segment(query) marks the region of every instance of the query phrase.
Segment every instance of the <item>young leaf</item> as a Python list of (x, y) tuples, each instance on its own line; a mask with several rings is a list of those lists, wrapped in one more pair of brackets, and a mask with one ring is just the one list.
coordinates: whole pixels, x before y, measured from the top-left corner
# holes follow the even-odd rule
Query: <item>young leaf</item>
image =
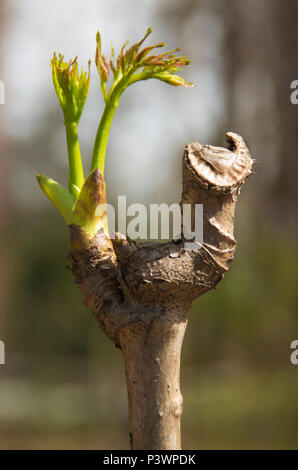
[(41, 188), (45, 194), (62, 215), (69, 226), (73, 221), (73, 209), (75, 202), (74, 196), (58, 183), (52, 179), (40, 173), (36, 177)]
[(105, 183), (102, 174), (98, 168), (89, 174), (81, 190), (73, 211), (73, 217), (74, 223), (83, 227), (91, 233), (96, 234), (102, 227), (107, 234), (108, 232), (107, 221), (106, 200)]
[(90, 79), (90, 69), (91, 61), (88, 62), (88, 72), (85, 72), (82, 68), (80, 73), (79, 71), (77, 57), (69, 62), (65, 62), (62, 54), (60, 52), (58, 58), (54, 52), (51, 62), (53, 83), (60, 104), (64, 114), (65, 122), (68, 124), (78, 123), (80, 119), (85, 103), (89, 91)]

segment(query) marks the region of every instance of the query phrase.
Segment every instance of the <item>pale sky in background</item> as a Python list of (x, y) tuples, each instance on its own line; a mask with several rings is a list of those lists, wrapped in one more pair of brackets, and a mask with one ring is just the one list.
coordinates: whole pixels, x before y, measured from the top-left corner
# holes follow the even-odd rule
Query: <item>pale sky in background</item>
[[(161, 2), (165, 8), (166, 2), (138, 0), (9, 0), (8, 5), (8, 20), (4, 48), (3, 78), (6, 85), (6, 124), (8, 133), (15, 139), (32, 136), (43, 123), (47, 108), (58, 108), (58, 102), (52, 87), (49, 61), (54, 51), (62, 51), (66, 59), (79, 55), (79, 63), (86, 69), (88, 58), (94, 59), (96, 30), (100, 29), (105, 53), (109, 56), (110, 40), (114, 43), (116, 55), (127, 38), (132, 43), (141, 38), (148, 26), (152, 26), (153, 32), (146, 44), (166, 41), (168, 50), (180, 45), (184, 54), (193, 56), (193, 63), (182, 75), (197, 84), (197, 88), (189, 89), (171, 87), (156, 80), (141, 83), (132, 87), (124, 93), (112, 127), (108, 149), (106, 178), (111, 192), (109, 181), (113, 181), (113, 193), (126, 194), (130, 202), (178, 202), (181, 193), (180, 178), (182, 153), (185, 144), (196, 139), (205, 144), (212, 137), (215, 128), (221, 118), (224, 107), (220, 78), (221, 70), (220, 52), (221, 29), (216, 19), (203, 13), (191, 17), (189, 27), (182, 28), (182, 35), (176, 40), (174, 31), (166, 23), (166, 15), (159, 16)], [(103, 105), (97, 72), (93, 63), (91, 77), (91, 88), (79, 127), (85, 168), (87, 173), (94, 138)], [(23, 204), (33, 207), (33, 201), (43, 198), (36, 187), (32, 191), (32, 178), (36, 172), (46, 168), (41, 155), (31, 168), (24, 159), (18, 163), (24, 170), (15, 177), (28, 195)], [(168, 1), (169, 10), (172, 4)], [(193, 35), (197, 30), (197, 38)], [(65, 169), (67, 159), (65, 154)]]

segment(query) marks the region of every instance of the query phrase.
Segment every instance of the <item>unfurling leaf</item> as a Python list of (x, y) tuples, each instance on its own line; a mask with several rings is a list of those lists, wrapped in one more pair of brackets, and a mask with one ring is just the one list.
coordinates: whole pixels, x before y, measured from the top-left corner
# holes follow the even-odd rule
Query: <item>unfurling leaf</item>
[(96, 234), (101, 228), (108, 234), (107, 217), (105, 183), (102, 174), (98, 168), (97, 168), (89, 174), (81, 190), (73, 211), (73, 219), (75, 224), (82, 226), (92, 234)]
[(77, 58), (65, 63), (63, 55), (59, 54), (58, 58), (54, 52), (51, 62), (53, 84), (65, 118), (65, 122), (69, 124), (73, 123), (78, 124), (89, 92), (90, 76), (90, 69), (91, 61), (88, 62), (88, 72), (84, 72), (82, 68), (80, 73)]
[(100, 33), (101, 32), (97, 31), (96, 39), (97, 45), (96, 49), (95, 62), (98, 72), (100, 77), (103, 82), (107, 82), (109, 77), (109, 65), (103, 53), (102, 55), (101, 46), (101, 38)]
[(45, 194), (62, 215), (69, 226), (73, 221), (73, 209), (75, 202), (74, 196), (58, 183), (52, 179), (44, 175), (39, 173), (36, 177), (41, 188)]

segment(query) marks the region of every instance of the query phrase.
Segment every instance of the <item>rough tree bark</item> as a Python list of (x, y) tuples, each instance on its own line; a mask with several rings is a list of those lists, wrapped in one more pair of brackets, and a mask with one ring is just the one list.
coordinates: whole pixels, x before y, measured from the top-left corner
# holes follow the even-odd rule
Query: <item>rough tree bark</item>
[[(87, 231), (75, 225), (70, 226), (71, 249), (69, 257), (75, 280), (83, 295), (84, 301), (90, 308), (104, 331), (124, 355), (128, 392), (131, 449), (163, 450), (180, 449), (180, 420), (182, 412), (182, 397), (180, 391), (180, 360), (182, 343), (187, 321), (187, 313), (193, 300), (216, 286), (228, 269), (236, 248), (234, 236), (234, 212), (238, 194), (243, 183), (252, 172), (253, 161), (242, 138), (236, 134), (228, 133), (229, 149), (194, 143), (186, 146), (183, 161), (183, 188), (181, 204), (204, 204), (204, 243), (197, 251), (184, 248), (184, 240), (177, 240), (161, 244), (146, 243), (138, 244), (118, 233), (112, 241), (100, 230), (90, 242)], [(94, 178), (101, 178), (100, 172), (94, 172)]]

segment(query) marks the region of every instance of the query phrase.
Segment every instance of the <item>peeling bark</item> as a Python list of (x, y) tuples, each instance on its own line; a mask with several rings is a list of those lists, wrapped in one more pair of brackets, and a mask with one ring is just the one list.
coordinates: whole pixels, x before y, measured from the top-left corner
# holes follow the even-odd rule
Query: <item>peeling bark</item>
[(91, 239), (87, 231), (75, 225), (70, 225), (71, 250), (69, 256), (74, 277), (83, 295), (84, 300), (107, 335), (122, 352), (124, 356), (128, 390), (131, 449), (180, 449), (180, 419), (182, 412), (182, 398), (179, 384), (181, 347), (187, 321), (187, 313), (193, 300), (216, 286), (228, 269), (236, 248), (234, 236), (234, 213), (237, 196), (244, 181), (251, 173), (253, 162), (242, 137), (228, 132), (229, 149), (220, 148), (193, 143), (186, 146), (183, 162), (183, 188), (181, 204), (204, 204), (204, 243), (198, 251), (185, 249), (183, 239), (161, 244), (147, 243), (138, 244), (118, 233), (113, 241), (109, 239), (101, 230)]

